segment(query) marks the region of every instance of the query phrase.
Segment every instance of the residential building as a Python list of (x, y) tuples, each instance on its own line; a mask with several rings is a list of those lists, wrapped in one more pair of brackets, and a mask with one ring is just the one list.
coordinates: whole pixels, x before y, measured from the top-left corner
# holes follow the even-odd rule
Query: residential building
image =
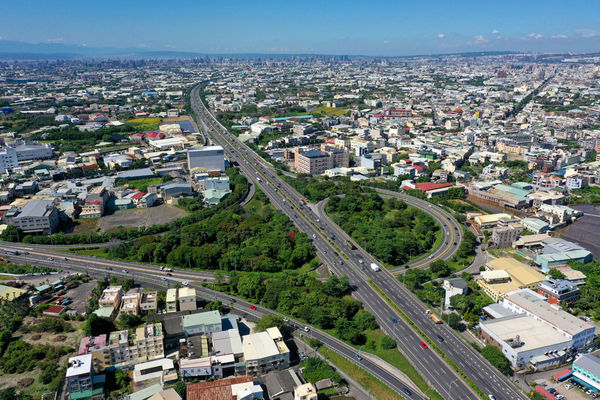
[(157, 291), (152, 291), (150, 292), (146, 292), (142, 293), (142, 297), (140, 303), (140, 309), (142, 312), (157, 311), (158, 301), (158, 295)]
[(263, 399), (263, 394), (260, 385), (254, 384), (252, 376), (239, 376), (215, 381), (196, 383), (187, 385), (186, 392), (186, 400), (240, 400)]
[(138, 384), (145, 381), (152, 380), (158, 381), (162, 384), (176, 381), (178, 377), (174, 367), (174, 363), (172, 359), (168, 358), (159, 358), (159, 359), (147, 361), (142, 363), (137, 363), (134, 365), (133, 378), (134, 383)]
[(298, 386), (294, 389), (294, 400), (317, 400), (318, 396), (316, 388), (312, 383), (309, 382)]
[(177, 311), (178, 289), (176, 288), (170, 288), (167, 290), (166, 297), (166, 311), (169, 312), (175, 312)]
[(25, 233), (40, 233), (47, 235), (54, 233), (58, 227), (59, 221), (58, 210), (52, 201), (48, 200), (32, 200), (27, 202), (21, 211), (15, 216), (7, 220), (8, 224), (15, 226)]
[(323, 174), (326, 170), (333, 167), (330, 156), (326, 153), (319, 150), (312, 150), (302, 153), (296, 151), (295, 158), (295, 166), (296, 172), (301, 173), (315, 175)]
[(188, 287), (183, 287), (178, 289), (178, 293), (179, 309), (181, 311), (192, 311), (197, 309), (196, 300), (196, 289)]
[(158, 321), (157, 323), (148, 323), (143, 326), (136, 329), (135, 336), (129, 347), (129, 352), (132, 363), (136, 363), (151, 360), (162, 358), (164, 357), (164, 348), (162, 326)]
[(222, 329), (221, 317), (218, 310), (204, 312), (186, 315), (183, 316), (183, 326), (186, 336), (201, 334), (208, 334), (221, 331)]
[(98, 301), (100, 307), (114, 307), (115, 309), (119, 309), (120, 304), (123, 293), (122, 286), (110, 286), (103, 290), (102, 295)]
[(190, 172), (198, 170), (225, 172), (224, 149), (220, 146), (201, 146), (199, 147), (195, 147), (188, 149), (187, 153), (188, 163), (188, 169)]
[(547, 298), (548, 303), (553, 304), (563, 303), (572, 304), (578, 300), (580, 296), (580, 291), (577, 285), (567, 280), (561, 280), (549, 279), (538, 284), (537, 292)]
[(120, 312), (122, 314), (127, 314), (138, 315), (140, 310), (140, 305), (142, 294), (139, 289), (131, 289), (121, 297), (122, 302)]
[(18, 144), (12, 147), (16, 150), (17, 158), (19, 162), (24, 161), (53, 158), (53, 147), (49, 144), (42, 144), (31, 142), (22, 143)]
[(460, 278), (448, 278), (443, 281), (443, 287), (445, 291), (445, 306), (450, 308), (450, 299), (452, 296), (460, 294), (463, 295), (467, 294), (468, 290), (468, 283), (464, 279)]
[(83, 399), (98, 400), (104, 400), (104, 389), (105, 375), (99, 375), (95, 374), (92, 362), (92, 354), (84, 354), (68, 358), (68, 366), (66, 374), (66, 386), (69, 396), (69, 400)]
[(261, 332), (247, 335), (242, 337), (242, 343), (246, 365), (247, 374), (251, 375), (264, 374), (274, 370), (284, 369), (289, 367), (289, 361), (290, 353), (282, 338), (281, 334), (277, 328), (268, 328), (266, 332)]

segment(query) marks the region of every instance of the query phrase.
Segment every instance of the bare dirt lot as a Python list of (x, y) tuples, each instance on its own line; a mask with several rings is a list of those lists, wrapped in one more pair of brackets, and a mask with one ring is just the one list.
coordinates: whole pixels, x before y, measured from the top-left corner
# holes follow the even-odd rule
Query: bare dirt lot
[(188, 215), (186, 211), (170, 205), (164, 204), (155, 207), (114, 211), (113, 215), (107, 215), (97, 220), (97, 225), (101, 232), (115, 230), (121, 228), (134, 227), (149, 226), (166, 223), (173, 220)]

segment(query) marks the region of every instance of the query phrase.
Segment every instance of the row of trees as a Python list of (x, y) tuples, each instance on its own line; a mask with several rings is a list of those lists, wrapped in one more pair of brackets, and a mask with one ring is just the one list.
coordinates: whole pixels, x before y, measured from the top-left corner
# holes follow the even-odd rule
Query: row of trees
[(401, 265), (405, 263), (413, 256), (421, 254), (432, 248), (436, 240), (436, 236), (439, 231), (439, 226), (431, 216), (399, 200), (393, 199), (382, 199), (377, 193), (361, 194), (352, 193), (342, 198), (335, 196), (330, 198), (327, 207), (327, 212), (332, 216), (334, 221), (370, 253), (380, 260), (393, 265)]

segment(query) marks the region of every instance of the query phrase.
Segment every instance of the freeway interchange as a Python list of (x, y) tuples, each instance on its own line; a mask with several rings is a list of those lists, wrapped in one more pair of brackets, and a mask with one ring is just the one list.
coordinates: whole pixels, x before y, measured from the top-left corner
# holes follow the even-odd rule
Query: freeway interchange
[[(386, 269), (376, 272), (364, 267), (372, 262), (379, 263), (358, 246), (354, 251), (345, 245), (345, 240), (352, 240), (326, 216), (319, 217), (303, 200), (303, 196), (278, 176), (274, 168), (227, 131), (204, 106), (198, 95), (199, 86), (191, 91), (191, 105), (206, 133), (211, 135), (214, 142), (222, 146), (230, 160), (236, 162), (246, 177), (263, 190), (275, 208), (287, 214), (297, 227), (311, 237), (321, 260), (329, 266), (335, 274), (347, 276), (356, 296), (375, 316), (382, 330), (396, 340), (399, 348), (425, 379), (444, 397), (450, 399), (473, 399), (481, 397), (434, 349), (424, 350), (419, 344), (424, 339), (373, 286), (371, 281), (420, 328), (428, 338), (446, 354), (487, 396), (492, 395), (497, 399), (513, 400), (526, 398), (518, 389), (457, 334), (444, 324), (435, 324), (425, 313), (427, 307)], [(426, 211), (442, 224), (446, 245), (439, 248), (425, 261), (412, 266), (421, 267), (438, 258), (449, 258), (460, 243), (461, 231), (455, 220), (442, 210), (423, 201), (406, 197), (402, 199)]]

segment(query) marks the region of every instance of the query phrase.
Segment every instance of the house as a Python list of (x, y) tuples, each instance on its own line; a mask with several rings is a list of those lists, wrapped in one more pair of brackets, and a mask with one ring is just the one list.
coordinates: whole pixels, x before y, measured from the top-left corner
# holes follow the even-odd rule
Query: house
[(450, 299), (452, 296), (460, 294), (463, 295), (467, 294), (468, 290), (468, 284), (464, 279), (460, 278), (448, 278), (443, 281), (443, 287), (445, 291), (445, 306), (450, 308)]
[(140, 198), (138, 203), (138, 207), (143, 208), (152, 207), (158, 204), (159, 202), (159, 198), (157, 194), (155, 193), (146, 193)]
[(404, 181), (402, 188), (405, 189), (414, 189), (422, 191), (426, 194), (428, 198), (431, 198), (433, 195), (442, 194), (448, 191), (453, 185), (450, 183), (435, 183), (429, 182), (415, 183), (408, 181)]
[(295, 387), (294, 392), (294, 400), (317, 400), (318, 396), (316, 388), (314, 384), (309, 382)]
[(98, 301), (100, 307), (113, 307), (116, 309), (118, 309), (120, 305), (122, 294), (123, 296), (122, 286), (110, 286), (103, 290), (102, 295)]
[(263, 399), (263, 394), (260, 385), (254, 384), (252, 376), (238, 376), (236, 377), (213, 381), (189, 384), (186, 389), (186, 400), (240, 400)]
[(177, 302), (178, 292), (177, 288), (170, 288), (167, 290), (166, 297), (166, 311), (169, 312), (176, 312), (177, 310)]
[(141, 291), (138, 289), (131, 289), (121, 297), (122, 302), (120, 312), (122, 314), (128, 314), (137, 315), (139, 314), (140, 306), (142, 295)]
[(251, 375), (264, 374), (274, 370), (284, 369), (289, 367), (289, 362), (290, 352), (279, 331), (276, 327), (268, 328), (266, 332), (260, 332), (247, 335), (242, 338), (242, 342), (247, 374)]
[(157, 291), (153, 291), (149, 292), (143, 292), (142, 297), (140, 303), (140, 310), (143, 312), (156, 311), (158, 306), (158, 295)]

